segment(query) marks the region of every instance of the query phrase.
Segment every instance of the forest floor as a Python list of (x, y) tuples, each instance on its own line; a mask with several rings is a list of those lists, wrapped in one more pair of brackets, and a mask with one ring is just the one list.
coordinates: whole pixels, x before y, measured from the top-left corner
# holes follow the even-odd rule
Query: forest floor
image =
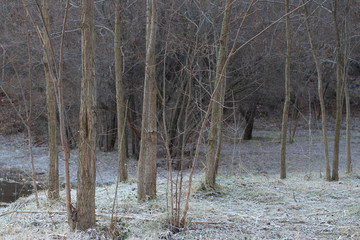
[[(324, 181), (324, 157), (321, 133), (318, 121), (311, 124), (312, 128), (308, 129), (306, 123), (300, 124), (293, 144), (287, 144), (287, 179), (279, 180), (280, 133), (278, 124), (269, 122), (256, 124), (253, 141), (238, 141), (241, 129), (230, 126), (226, 127), (220, 172), (217, 178), (218, 187), (214, 190), (202, 190), (204, 175), (203, 162), (205, 158), (205, 147), (200, 150), (201, 155), (193, 183), (187, 225), (178, 232), (171, 232), (166, 224), (167, 214), (167, 174), (163, 158), (159, 158), (157, 194), (157, 199), (139, 204), (136, 199), (136, 160), (129, 160), (129, 172), (132, 177), (129, 183), (119, 183), (115, 211), (115, 215), (121, 217), (119, 239), (124, 236), (128, 239), (360, 239), (360, 182), (359, 167), (360, 142), (359, 119), (355, 119), (352, 128), (352, 144), (353, 174), (345, 174), (346, 159), (345, 148), (345, 136), (343, 132), (340, 147), (340, 179), (337, 183)], [(96, 198), (97, 228), (86, 232), (70, 231), (66, 222), (65, 207), (65, 192), (61, 191), (61, 199), (50, 206), (44, 191), (39, 193), (40, 207), (36, 208), (34, 195), (23, 197), (0, 209), (0, 239), (108, 239), (107, 233), (115, 194), (116, 164), (116, 152), (104, 153), (99, 152), (97, 163), (97, 179)], [(11, 169), (29, 170), (30, 164), (27, 157), (26, 143), (21, 135), (0, 136), (0, 168), (4, 171)], [(34, 147), (35, 167), (38, 172), (47, 174), (47, 148), (43, 146)], [(70, 169), (73, 186), (76, 182), (76, 173), (77, 151), (73, 150), (71, 154)], [(329, 132), (330, 157), (332, 156), (333, 140), (333, 133)], [(189, 171), (185, 170), (184, 189), (187, 189)], [(75, 186), (72, 191), (73, 199), (77, 199)], [(64, 173), (61, 160), (60, 172)]]

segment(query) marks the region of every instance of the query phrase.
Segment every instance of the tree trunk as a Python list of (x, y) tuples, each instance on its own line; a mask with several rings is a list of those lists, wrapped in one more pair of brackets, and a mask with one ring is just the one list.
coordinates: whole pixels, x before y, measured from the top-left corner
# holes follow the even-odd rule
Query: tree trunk
[[(98, 133), (97, 138), (99, 150), (103, 151), (104, 152), (110, 152), (114, 150), (116, 139), (117, 134), (114, 133), (114, 129), (116, 128), (116, 114), (113, 112), (98, 108), (98, 118), (97, 122), (99, 123), (98, 126)], [(109, 101), (112, 101), (112, 98), (108, 98)], [(113, 106), (114, 109), (116, 107), (114, 106)]]
[(350, 9), (349, 1), (345, 7), (346, 8), (344, 17), (345, 19), (343, 25), (344, 23), (344, 37), (345, 41), (344, 52), (344, 60), (343, 69), (344, 67), (343, 76), (343, 91), (345, 92), (346, 114), (346, 141), (347, 163), (347, 173), (351, 173), (352, 171), (351, 149), (351, 107), (350, 103), (349, 84), (347, 77), (348, 75), (348, 59), (350, 58), (349, 53), (349, 46), (350, 42), (348, 30), (349, 26), (349, 22), (350, 22), (348, 18)]
[(117, 121), (118, 153), (118, 171), (119, 179), (122, 183), (128, 180), (128, 175), (126, 161), (126, 152), (125, 129), (126, 119), (125, 112), (124, 95), (124, 90), (122, 76), (122, 65), (121, 40), (121, 0), (114, 1), (116, 5), (115, 16), (115, 36), (114, 41), (115, 63), (115, 71), (116, 91), (117, 113)]
[[(286, 17), (286, 29), (287, 51), (286, 55), (285, 72), (285, 101), (283, 111), (282, 125), (281, 138), (281, 150), (280, 173), (280, 178), (282, 179), (286, 178), (286, 139), (287, 129), (288, 117), (290, 102), (290, 60), (291, 48), (290, 25), (290, 17), (288, 14)], [(286, 8), (286, 14), (290, 13), (289, 12), (289, 0), (285, 0)]]
[(156, 164), (157, 130), (156, 105), (156, 99), (157, 89), (155, 75), (155, 54), (156, 20), (156, 0), (147, 0), (147, 15), (146, 38), (146, 53), (145, 74), (144, 89), (143, 106), (142, 117), (141, 138), (139, 159), (138, 168), (138, 201), (144, 201), (148, 197), (152, 199), (156, 197)]
[(128, 100), (128, 104), (129, 104), (128, 108), (129, 110), (127, 113), (127, 121), (132, 134), (131, 141), (131, 148), (133, 157), (137, 159), (139, 158), (139, 148), (141, 136), (136, 129), (136, 125), (135, 123), (137, 120), (137, 110), (134, 97), (132, 94), (130, 94)]
[(96, 166), (96, 92), (95, 59), (94, 17), (94, 0), (83, 0), (81, 6), (81, 22), (82, 44), (82, 72), (81, 89), (80, 112), (80, 126), (79, 133), (80, 137), (79, 148), (78, 171), (77, 196), (77, 226), (80, 230), (84, 230), (95, 227), (95, 196)]
[(221, 90), (221, 98), (220, 102), (221, 106), (221, 110), (219, 113), (218, 129), (218, 133), (217, 135), (218, 137), (217, 142), (217, 146), (215, 158), (215, 176), (218, 172), (218, 170), (221, 154), (222, 143), (223, 137), (223, 108), (225, 100), (225, 84), (226, 82), (224, 78), (220, 87), (221, 87), (220, 92)]
[[(179, 124), (182, 120), (183, 116), (182, 116), (184, 105), (185, 103), (183, 94), (180, 94), (177, 98), (176, 103), (172, 111), (171, 112), (170, 120), (168, 132), (169, 132), (169, 147), (172, 159), (176, 157), (180, 151), (181, 150), (177, 147), (182, 144), (180, 142), (181, 140), (177, 135), (179, 128)], [(188, 81), (184, 81), (182, 88), (185, 93), (187, 88), (186, 83)]]
[(345, 94), (346, 110), (346, 143), (347, 161), (347, 173), (351, 173), (352, 171), (351, 150), (351, 133), (350, 129), (351, 125), (351, 117), (350, 100), (350, 96), (348, 86), (348, 84), (345, 84), (344, 87)]
[[(51, 78), (51, 82), (55, 84), (55, 93), (59, 115), (59, 129), (64, 158), (65, 185), (66, 195), (66, 208), (68, 223), (71, 229), (74, 230), (73, 207), (71, 201), (70, 179), (69, 168), (69, 161), (70, 155), (68, 142), (66, 133), (65, 114), (64, 107), (62, 82), (63, 62), (63, 55), (64, 39), (67, 19), (70, 2), (70, 0), (66, 1), (65, 11), (62, 28), (60, 45), (59, 64), (58, 68), (57, 68), (55, 59), (55, 55), (53, 51), (53, 47), (51, 41), (50, 36), (46, 22), (41, 14), (44, 26), (44, 33), (45, 37), (42, 37), (39, 33), (39, 37), (42, 39), (46, 39), (46, 42), (42, 41), (42, 45), (48, 44), (48, 46), (43, 46), (44, 48), (51, 49), (51, 52), (44, 51), (47, 58), (45, 63), (49, 68), (48, 74)], [(29, 15), (28, 8), (26, 7), (27, 11)]]
[(56, 114), (56, 110), (55, 83), (52, 79), (50, 73), (51, 69), (49, 64), (53, 62), (47, 59), (51, 57), (50, 40), (47, 33), (50, 33), (49, 8), (48, 4), (48, 0), (42, 0), (42, 8), (43, 22), (46, 34), (44, 34), (44, 39), (45, 45), (43, 51), (43, 57), (44, 67), (46, 82), (46, 101), (47, 107), (48, 129), (49, 158), (49, 168), (48, 191), (48, 196), (50, 200), (55, 199), (59, 197), (59, 173), (58, 150), (57, 145)]
[(318, 92), (320, 104), (321, 112), (322, 123), (322, 127), (324, 146), (325, 161), (326, 169), (326, 180), (329, 181), (331, 180), (330, 164), (329, 160), (328, 145), (327, 137), (326, 122), (326, 112), (324, 100), (323, 87), (322, 73), (320, 64), (317, 57), (313, 43), (311, 30), (310, 27), (308, 16), (309, 16), (307, 6), (304, 6), (305, 18), (305, 22), (312, 53), (314, 60), (317, 72), (318, 80)]
[(217, 150), (220, 157), (221, 146), (218, 146), (219, 142), (219, 138), (222, 133), (220, 123), (223, 109), (222, 102), (224, 98), (223, 93), (224, 95), (225, 74), (226, 48), (228, 37), (228, 32), (230, 17), (231, 7), (234, 0), (227, 0), (222, 24), (220, 40), (220, 45), (217, 62), (216, 69), (216, 74), (214, 84), (214, 98), (210, 100), (213, 101), (212, 106), (210, 131), (209, 135), (208, 144), (208, 148), (206, 158), (206, 173), (205, 178), (207, 187), (215, 188), (216, 178), (216, 152)]
[(244, 114), (246, 124), (242, 138), (244, 140), (251, 140), (252, 138), (252, 134), (254, 122), (256, 112), (257, 104), (258, 103), (254, 102), (250, 104), (250, 106)]
[(336, 121), (335, 126), (334, 149), (333, 163), (332, 176), (332, 181), (339, 181), (338, 171), (339, 157), (339, 150), (340, 132), (341, 124), (342, 102), (342, 79), (343, 73), (342, 65), (343, 67), (343, 62), (341, 54), (341, 43), (337, 17), (337, 5), (338, 1), (334, 0), (334, 6), (333, 13), (336, 38), (337, 70), (336, 68), (337, 76), (336, 101)]

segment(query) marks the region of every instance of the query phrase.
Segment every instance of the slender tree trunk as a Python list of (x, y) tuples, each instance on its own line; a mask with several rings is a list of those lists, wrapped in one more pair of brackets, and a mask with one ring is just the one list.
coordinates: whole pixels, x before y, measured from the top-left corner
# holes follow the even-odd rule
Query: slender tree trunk
[(118, 167), (119, 181), (123, 182), (128, 180), (128, 176), (126, 160), (126, 152), (125, 129), (126, 118), (125, 113), (124, 95), (124, 90), (122, 76), (122, 65), (121, 40), (121, 0), (116, 0), (115, 23), (115, 36), (114, 41), (115, 63), (115, 72), (116, 90), (117, 112), (117, 125), (118, 147)]
[[(0, 84), (1, 86), (4, 82), (5, 76), (5, 65), (6, 55), (6, 51), (3, 45), (1, 44), (0, 43), (2, 50), (2, 58), (1, 73), (1, 79)], [(5, 30), (4, 32), (6, 32)]]
[(132, 153), (133, 157), (138, 159), (139, 157), (139, 148), (141, 136), (140, 135), (136, 129), (135, 123), (137, 119), (137, 108), (135, 102), (135, 98), (133, 94), (129, 94), (128, 103), (129, 106), (128, 107), (129, 110), (127, 116), (126, 115), (127, 119), (128, 125), (131, 131), (132, 135), (131, 139)]
[(37, 185), (36, 180), (37, 178), (34, 163), (33, 149), (32, 138), (30, 121), (26, 121), (28, 122), (25, 124), (27, 130), (28, 138), (28, 145), (30, 157), (31, 166), (32, 170), (32, 178), (34, 190), (36, 205), (38, 209), (40, 207), (38, 197)]
[[(26, 119), (27, 120), (23, 121), (23, 122), (27, 130), (28, 138), (28, 144), (30, 159), (32, 171), (32, 178), (34, 190), (36, 205), (38, 209), (40, 207), (39, 203), (37, 187), (36, 179), (37, 175), (35, 169), (33, 151), (32, 135), (31, 130), (32, 111), (33, 101), (33, 93), (32, 95), (33, 90), (32, 71), (31, 52), (30, 47), (30, 33), (28, 33), (27, 38), (27, 42), (28, 64), (28, 69), (29, 91), (29, 100), (27, 101), (25, 96), (23, 92), (22, 93), (24, 104)], [(19, 117), (21, 115), (20, 111), (19, 113)], [(23, 89), (20, 90), (23, 91)]]
[[(59, 114), (59, 123), (61, 142), (63, 150), (64, 158), (65, 183), (66, 195), (66, 205), (68, 222), (71, 229), (75, 228), (74, 227), (73, 208), (71, 202), (70, 178), (69, 169), (69, 161), (70, 155), (68, 143), (66, 134), (65, 121), (65, 116), (63, 100), (62, 76), (63, 68), (63, 54), (65, 34), (66, 24), (70, 2), (70, 0), (66, 0), (66, 4), (64, 17), (63, 22), (61, 35), (59, 65), (57, 69), (56, 65), (55, 56), (49, 33), (47, 30), (49, 28), (44, 27), (44, 33), (49, 42), (49, 46), (48, 46), (51, 50), (51, 57), (47, 57), (47, 61), (51, 60), (53, 62), (48, 64), (49, 67), (52, 67), (49, 72), (53, 83), (56, 83), (55, 92)], [(27, 12), (35, 29), (37, 29), (37, 25), (36, 25), (30, 12), (24, 0), (23, 3)], [(42, 11), (38, 5), (40, 13), (44, 26), (47, 25), (46, 24), (42, 15)], [(42, 43), (42, 44), (46, 43), (43, 41), (44, 37), (38, 32), (39, 37)], [(44, 51), (45, 55), (49, 52)]]
[(222, 24), (220, 40), (220, 45), (217, 62), (216, 69), (216, 74), (214, 84), (214, 98), (210, 101), (213, 101), (212, 108), (211, 116), (210, 131), (208, 141), (208, 148), (206, 158), (206, 173), (205, 178), (207, 187), (215, 188), (216, 178), (216, 160), (217, 150), (220, 157), (221, 146), (218, 148), (219, 141), (219, 137), (222, 133), (220, 124), (223, 108), (222, 104), (224, 91), (223, 92), (225, 81), (225, 70), (224, 70), (226, 58), (226, 48), (228, 37), (228, 31), (230, 19), (231, 5), (232, 7), (233, 0), (227, 0), (226, 2), (224, 15)]
[(52, 68), (48, 65), (54, 61), (48, 60), (51, 56), (50, 41), (48, 33), (50, 33), (49, 8), (48, 4), (48, 0), (42, 0), (42, 12), (44, 24), (44, 28), (48, 28), (45, 30), (44, 39), (45, 44), (43, 51), (43, 57), (44, 67), (46, 82), (46, 100), (47, 106), (48, 128), (49, 159), (49, 169), (48, 192), (48, 196), (50, 200), (55, 199), (59, 197), (59, 169), (58, 154), (57, 141), (56, 118), (56, 109), (55, 84), (52, 79), (50, 72)]
[(95, 64), (95, 49), (94, 26), (94, 0), (83, 0), (81, 3), (81, 22), (82, 44), (82, 72), (81, 89), (80, 112), (80, 127), (79, 131), (80, 139), (79, 149), (78, 170), (77, 197), (77, 227), (81, 230), (85, 230), (94, 227), (96, 223), (95, 218), (95, 196), (96, 166), (96, 87)]
[[(282, 179), (286, 178), (286, 139), (287, 129), (288, 117), (290, 102), (290, 60), (291, 48), (290, 25), (290, 17), (288, 14), (286, 17), (286, 29), (287, 51), (286, 55), (285, 72), (285, 101), (283, 111), (282, 125), (281, 140), (281, 150), (280, 173), (280, 178)], [(289, 12), (289, 0), (285, 0), (286, 6), (286, 14), (290, 13)]]
[(333, 162), (332, 177), (332, 181), (339, 181), (338, 171), (339, 159), (339, 150), (340, 134), (341, 122), (342, 102), (343, 98), (342, 97), (342, 86), (343, 66), (343, 62), (341, 52), (340, 32), (339, 32), (337, 16), (337, 7), (338, 1), (334, 0), (334, 6), (333, 13), (336, 38), (337, 70), (336, 68), (337, 76), (336, 101), (336, 120), (335, 127), (334, 150)]
[(326, 168), (326, 180), (329, 181), (331, 180), (331, 175), (329, 158), (328, 145), (327, 137), (326, 122), (326, 112), (324, 100), (323, 89), (323, 84), (321, 67), (317, 57), (313, 43), (312, 34), (310, 27), (308, 16), (309, 16), (307, 7), (305, 4), (304, 8), (305, 18), (305, 22), (312, 53), (314, 60), (317, 72), (318, 80), (318, 92), (320, 104), (321, 111), (322, 125), (322, 129), (324, 145), (325, 162)]
[(345, 7), (346, 8), (344, 18), (345, 18), (344, 23), (344, 37), (345, 41), (344, 52), (344, 60), (343, 69), (344, 67), (343, 76), (343, 86), (345, 95), (346, 111), (346, 141), (347, 163), (347, 173), (351, 173), (352, 171), (351, 149), (351, 108), (350, 104), (349, 83), (347, 78), (348, 74), (348, 69), (349, 49), (350, 40), (349, 37), (348, 30), (350, 22), (348, 18), (350, 9), (350, 2), (352, 1), (348, 1)]
[[(181, 152), (180, 167), (180, 179), (177, 190), (178, 190), (178, 197), (176, 201), (177, 203), (176, 207), (177, 211), (176, 210), (177, 214), (176, 220), (179, 226), (181, 226), (180, 217), (182, 198), (182, 194), (183, 174), (183, 162), (185, 158), (186, 138), (186, 132), (188, 128), (189, 112), (191, 102), (192, 98), (192, 70), (189, 74), (187, 81), (188, 81), (188, 89), (187, 102), (185, 110), (184, 123), (184, 128), (182, 138)], [(192, 56), (190, 63), (192, 64), (188, 64), (188, 66), (192, 66), (193, 60), (194, 59)]]
[(141, 138), (139, 159), (138, 168), (138, 201), (144, 201), (147, 197), (152, 198), (156, 198), (156, 162), (157, 130), (156, 105), (156, 97), (157, 91), (155, 75), (155, 50), (156, 28), (156, 0), (147, 0), (147, 16), (146, 39), (146, 55), (145, 72), (144, 91), (143, 104), (142, 119)]
[(217, 129), (218, 127), (218, 131), (217, 138), (218, 136), (217, 142), (217, 146), (215, 158), (215, 176), (218, 172), (218, 169), (221, 156), (221, 152), (223, 136), (223, 108), (225, 100), (225, 90), (226, 86), (225, 85), (226, 83), (225, 78), (224, 78), (220, 87), (222, 88), (220, 90), (221, 94), (221, 98), (220, 100), (221, 108), (219, 112), (219, 119)]
[(351, 123), (351, 116), (350, 101), (350, 97), (349, 93), (348, 84), (345, 84), (344, 88), (345, 93), (346, 111), (346, 143), (347, 161), (347, 173), (351, 173), (352, 171), (351, 150), (351, 129), (350, 131)]
[[(70, 169), (69, 164), (70, 154), (69, 143), (66, 132), (65, 116), (63, 94), (62, 78), (63, 66), (63, 54), (64, 42), (65, 36), (66, 24), (70, 2), (70, 0), (67, 0), (66, 5), (63, 24), (60, 47), (60, 56), (59, 63), (58, 76), (57, 80), (53, 77), (53, 81), (57, 83), (56, 89), (57, 103), (59, 115), (59, 123), (60, 137), (63, 151), (64, 159), (65, 182), (66, 200), (67, 215), (69, 227), (73, 230), (75, 227), (74, 222), (75, 218), (73, 212), (73, 207), (71, 201), (70, 175)], [(51, 55), (55, 58), (54, 54)]]
[[(180, 128), (180, 124), (183, 119), (182, 115), (184, 106), (185, 103), (183, 94), (180, 94), (177, 98), (176, 103), (171, 113), (169, 127), (168, 129), (169, 133), (169, 144), (170, 152), (172, 157), (176, 157), (179, 152), (178, 146), (181, 145), (181, 140), (177, 136), (178, 129)], [(184, 81), (184, 82), (181, 87), (182, 88), (184, 92), (186, 92), (187, 86), (187, 81)], [(175, 167), (179, 169), (180, 169), (179, 165), (176, 163)]]
[[(1, 75), (0, 86), (4, 84), (5, 80), (5, 71), (6, 55), (6, 50), (5, 45), (4, 47), (2, 43), (0, 43), (0, 45), (2, 49), (2, 58), (1, 71)], [(2, 17), (2, 23), (3, 33), (6, 33), (7, 31), (7, 19), (6, 17)], [(5, 13), (6, 9), (6, 4), (2, 4), (2, 12)], [(6, 14), (2, 15), (5, 16), (5, 15)]]

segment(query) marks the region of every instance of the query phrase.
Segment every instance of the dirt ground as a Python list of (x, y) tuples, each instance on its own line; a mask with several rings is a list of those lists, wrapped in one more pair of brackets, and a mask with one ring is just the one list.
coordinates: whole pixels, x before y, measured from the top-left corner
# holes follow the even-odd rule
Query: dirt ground
[[(269, 122), (262, 124), (258, 123), (254, 133), (254, 139), (250, 141), (239, 141), (241, 127), (227, 126), (224, 135), (224, 144), (218, 179), (218, 188), (214, 191), (203, 191), (200, 187), (204, 177), (203, 161), (205, 160), (205, 146), (200, 151), (200, 158), (193, 185), (187, 226), (177, 233), (169, 231), (165, 224), (167, 217), (166, 205), (167, 173), (163, 166), (163, 159), (159, 156), (157, 199), (144, 203), (137, 203), (136, 198), (136, 160), (129, 160), (129, 171), (133, 179), (128, 183), (120, 184), (118, 190), (118, 198), (116, 202), (116, 215), (123, 216), (121, 224), (123, 237), (130, 239), (360, 239), (360, 197), (359, 154), (360, 131), (359, 120), (355, 119), (352, 129), (352, 156), (354, 173), (345, 175), (346, 160), (344, 132), (342, 130), (340, 162), (340, 182), (325, 182), (324, 177), (324, 159), (323, 146), (319, 122), (312, 122), (310, 130), (306, 122), (300, 123), (294, 143), (287, 145), (287, 179), (279, 180), (280, 133), (279, 124)], [(69, 232), (64, 214), (65, 206), (62, 200), (50, 206), (44, 193), (40, 194), (40, 208), (36, 209), (33, 196), (22, 198), (4, 208), (0, 208), (0, 239), (107, 239), (105, 231), (108, 225), (115, 191), (116, 167), (116, 153), (98, 153), (97, 174), (98, 186), (96, 196), (98, 228), (87, 232)], [(20, 135), (8, 137), (0, 137), (0, 166), (3, 170), (16, 168), (27, 171), (30, 166), (27, 156), (26, 143)], [(35, 147), (34, 152), (36, 170), (47, 174), (47, 147)], [(75, 185), (76, 179), (77, 150), (71, 151), (71, 179)], [(332, 161), (333, 132), (329, 131), (330, 156)], [(186, 170), (184, 188), (187, 188), (188, 171)], [(73, 200), (77, 196), (73, 188)], [(60, 161), (61, 167), (59, 171), (64, 172)]]

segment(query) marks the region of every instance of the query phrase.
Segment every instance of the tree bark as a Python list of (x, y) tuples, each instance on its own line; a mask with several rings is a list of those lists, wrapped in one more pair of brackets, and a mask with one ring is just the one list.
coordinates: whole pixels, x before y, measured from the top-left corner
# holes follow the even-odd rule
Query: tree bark
[(222, 103), (224, 98), (224, 90), (223, 92), (225, 81), (225, 70), (224, 70), (226, 59), (226, 48), (228, 37), (228, 31), (230, 19), (231, 5), (232, 7), (233, 0), (227, 0), (226, 2), (224, 15), (222, 24), (220, 40), (220, 45), (217, 62), (216, 69), (216, 74), (214, 84), (214, 98), (210, 100), (213, 101), (211, 116), (210, 131), (208, 141), (208, 148), (206, 158), (206, 173), (205, 178), (207, 187), (215, 188), (216, 178), (216, 159), (217, 151), (220, 157), (221, 146), (217, 146), (222, 143), (220, 143), (219, 138), (221, 139), (221, 122), (223, 107)]
[(57, 146), (56, 113), (56, 106), (55, 87), (55, 83), (52, 79), (50, 73), (51, 69), (52, 68), (48, 65), (54, 61), (48, 60), (51, 56), (50, 41), (48, 33), (50, 33), (49, 8), (48, 4), (48, 0), (42, 0), (42, 6), (43, 24), (45, 29), (44, 40), (43, 57), (44, 67), (46, 82), (46, 103), (47, 107), (48, 129), (49, 158), (49, 168), (48, 191), (48, 196), (50, 200), (55, 199), (59, 197), (59, 173), (58, 150)]
[(125, 128), (126, 118), (125, 113), (124, 94), (125, 96), (122, 77), (122, 64), (121, 41), (121, 22), (122, 24), (121, 15), (121, 0), (118, 0), (114, 2), (116, 6), (115, 15), (115, 36), (114, 41), (115, 63), (115, 71), (116, 91), (117, 113), (117, 121), (118, 153), (118, 167), (119, 181), (124, 182), (128, 180), (128, 175), (126, 161), (126, 149), (125, 132)]
[[(282, 123), (281, 138), (281, 148), (280, 171), (280, 178), (282, 179), (286, 178), (286, 141), (287, 129), (288, 117), (290, 102), (290, 61), (291, 47), (290, 24), (290, 17), (288, 14), (286, 17), (286, 33), (287, 47), (285, 67), (285, 101), (283, 111)], [(289, 12), (289, 0), (285, 0), (286, 8), (286, 14), (290, 13)]]
[(94, 0), (82, 0), (81, 5), (82, 60), (81, 98), (80, 103), (80, 127), (79, 131), (80, 139), (79, 148), (78, 171), (77, 196), (77, 225), (78, 229), (83, 230), (94, 227), (96, 223), (95, 218), (95, 192), (96, 170), (96, 87), (95, 64), (95, 48), (94, 25)]
[(147, 198), (151, 199), (156, 198), (156, 162), (157, 130), (156, 105), (156, 99), (157, 89), (155, 75), (155, 50), (156, 28), (156, 0), (147, 0), (147, 15), (146, 38), (146, 53), (145, 74), (144, 87), (143, 106), (142, 117), (141, 138), (139, 159), (138, 168), (138, 200), (143, 202)]

